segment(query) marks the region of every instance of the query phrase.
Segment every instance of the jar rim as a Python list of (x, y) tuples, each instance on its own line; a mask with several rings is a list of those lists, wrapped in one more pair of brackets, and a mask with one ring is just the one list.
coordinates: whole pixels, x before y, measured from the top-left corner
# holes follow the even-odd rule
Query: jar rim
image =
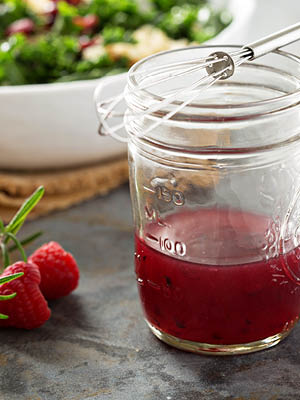
[[(282, 101), (287, 102), (291, 105), (297, 103), (300, 99), (300, 77), (299, 80), (299, 88), (294, 91), (274, 97), (262, 100), (250, 101), (239, 104), (226, 104), (214, 103), (204, 104), (199, 102), (195, 103), (190, 103), (189, 107), (193, 108), (194, 107), (200, 109), (212, 109), (225, 110), (230, 109), (234, 112), (234, 109), (240, 110), (252, 107), (253, 108), (276, 105), (278, 103)], [(204, 45), (202, 46), (193, 46), (160, 52), (145, 58), (141, 60), (132, 66), (128, 73), (127, 79), (128, 87), (134, 90), (138, 88), (138, 83), (135, 78), (135, 74), (141, 66), (149, 61), (167, 54), (172, 54), (195, 49), (210, 49), (214, 52), (214, 49), (231, 48), (239, 51), (243, 46), (239, 45)], [(282, 56), (296, 63), (300, 66), (300, 57), (292, 53), (279, 49), (269, 53), (272, 54)], [(141, 89), (139, 92), (147, 96), (147, 99), (151, 98), (159, 102), (164, 100), (164, 98), (147, 90)], [(249, 63), (243, 65), (251, 65)]]

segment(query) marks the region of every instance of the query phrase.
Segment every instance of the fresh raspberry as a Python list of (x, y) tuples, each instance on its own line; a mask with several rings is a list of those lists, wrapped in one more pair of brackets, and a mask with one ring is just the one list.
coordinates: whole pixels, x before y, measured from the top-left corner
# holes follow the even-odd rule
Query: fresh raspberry
[(43, 246), (38, 249), (30, 256), (29, 261), (38, 265), (41, 275), (41, 281), (40, 288), (45, 297), (49, 300), (56, 299), (67, 295), (73, 291), (78, 286), (79, 278), (79, 270), (76, 262), (72, 255), (64, 250), (58, 243), (52, 241), (43, 245)]
[(40, 273), (37, 265), (30, 263), (18, 262), (5, 269), (5, 270), (1, 277), (21, 272), (24, 272), (24, 275), (10, 282), (4, 284), (0, 286), (0, 295), (9, 295), (16, 292), (18, 294), (13, 299), (2, 301), (0, 301), (0, 313), (7, 315), (9, 318), (0, 320), (0, 327), (12, 327), (28, 329), (37, 328), (46, 322), (49, 318), (51, 313), (49, 308), (47, 302), (41, 292), (39, 286), (41, 279)]

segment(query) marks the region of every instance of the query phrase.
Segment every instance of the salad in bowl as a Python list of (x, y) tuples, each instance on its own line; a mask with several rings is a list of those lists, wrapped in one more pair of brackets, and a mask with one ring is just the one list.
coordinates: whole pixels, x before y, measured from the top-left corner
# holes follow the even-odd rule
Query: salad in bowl
[(100, 78), (104, 76), (125, 72), (133, 63), (146, 56), (156, 52), (186, 45), (190, 42), (202, 43), (214, 37), (231, 23), (232, 16), (227, 9), (214, 10), (207, 0), (152, 0), (146, 5), (141, 5), (135, 0), (5, 0), (0, 6), (0, 85), (17, 85), (73, 81)]
[(96, 162), (124, 154), (127, 148), (109, 137), (101, 138), (97, 135), (97, 119), (93, 101), (93, 92), (101, 80), (111, 80), (110, 95), (117, 91), (121, 76), (137, 61), (156, 52), (212, 41), (223, 43), (240, 35), (250, 17), (254, 7), (254, 0), (223, 0), (221, 7), (216, 5), (216, 0), (129, 0), (1, 0), (0, 5), (0, 118), (1, 126), (0, 145), (2, 152), (0, 168), (11, 169), (46, 169), (67, 167)]

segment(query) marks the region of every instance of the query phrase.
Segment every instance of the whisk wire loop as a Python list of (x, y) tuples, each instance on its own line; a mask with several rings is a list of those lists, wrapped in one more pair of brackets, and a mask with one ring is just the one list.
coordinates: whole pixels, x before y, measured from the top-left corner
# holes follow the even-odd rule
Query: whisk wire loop
[[(245, 46), (239, 50), (230, 54), (220, 51), (216, 51), (205, 58), (199, 59), (191, 59), (148, 68), (142, 68), (139, 70), (130, 70), (130, 76), (135, 78), (137, 86), (133, 88), (129, 85), (126, 90), (129, 95), (146, 90), (155, 86), (159, 89), (159, 85), (181, 77), (188, 76), (194, 77), (201, 71), (205, 71), (206, 75), (172, 92), (165, 93), (162, 91), (157, 99), (144, 110), (136, 111), (131, 114), (127, 110), (126, 115), (128, 123), (134, 118), (139, 118), (147, 116), (150, 118), (156, 118), (155, 113), (169, 106), (179, 102), (174, 109), (161, 116), (141, 134), (146, 135), (156, 128), (162, 123), (172, 118), (190, 104), (206, 90), (208, 89), (218, 81), (230, 78), (238, 67), (246, 61), (251, 61), (283, 46), (300, 39), (300, 22), (283, 30)], [(110, 127), (107, 121), (112, 117), (124, 117), (124, 112), (118, 113), (113, 110), (124, 100), (124, 92), (115, 96), (97, 103), (97, 113), (100, 121), (99, 134), (104, 135), (109, 135), (123, 142), (128, 142), (128, 137), (121, 136), (117, 132), (124, 128), (124, 121), (115, 125)], [(187, 100), (179, 100), (186, 96)]]

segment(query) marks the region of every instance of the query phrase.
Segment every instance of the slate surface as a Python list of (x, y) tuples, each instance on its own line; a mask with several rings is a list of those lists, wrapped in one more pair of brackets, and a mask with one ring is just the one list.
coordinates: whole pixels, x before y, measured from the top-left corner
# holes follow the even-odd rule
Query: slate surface
[(106, 197), (96, 199), (64, 212), (57, 213), (26, 225), (24, 234), (43, 229), (46, 233), (41, 241), (56, 240), (75, 255), (81, 267), (81, 283), (79, 289), (71, 296), (51, 303), (52, 317), (42, 328), (29, 332), (10, 329), (0, 331), (0, 400), (7, 400), (204, 400), (300, 400), (300, 326), (281, 344), (270, 350), (250, 355), (222, 358), (200, 356), (178, 351), (159, 342), (150, 332), (144, 323), (138, 298), (133, 269), (133, 248), (132, 225), (128, 188), (125, 186)]

